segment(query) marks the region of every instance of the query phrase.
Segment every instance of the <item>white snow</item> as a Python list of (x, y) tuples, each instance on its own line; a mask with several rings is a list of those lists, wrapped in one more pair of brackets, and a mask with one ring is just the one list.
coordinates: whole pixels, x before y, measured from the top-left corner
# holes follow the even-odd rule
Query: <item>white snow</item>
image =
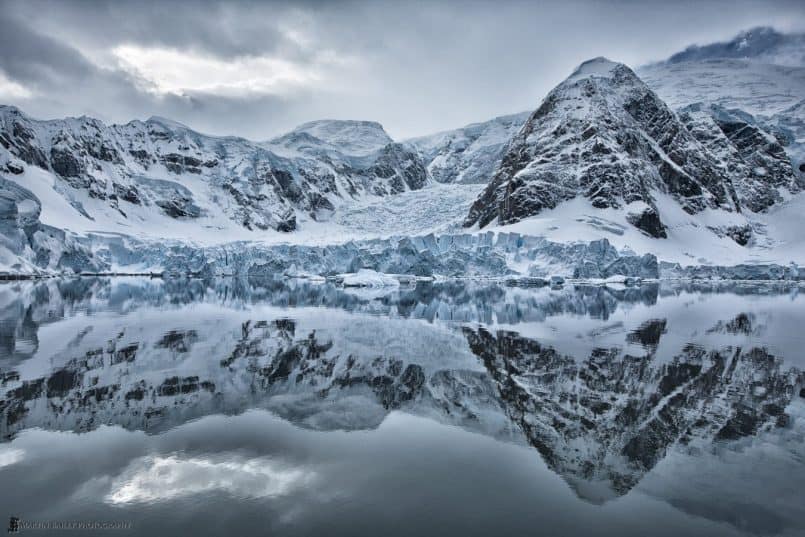
[[(86, 190), (75, 190), (49, 172), (27, 164), (22, 175), (3, 175), (31, 191), (42, 203), (41, 223), (82, 235), (131, 236), (148, 241), (210, 246), (229, 243), (327, 245), (357, 240), (450, 233), (478, 233), (477, 229), (464, 230), (461, 223), (495, 169), (485, 165), (496, 160), (529, 113), (523, 113), (403, 142), (423, 155), (430, 174), (449, 181), (484, 180), (478, 184), (430, 184), (422, 189), (381, 197), (367, 192), (352, 198), (338, 181), (339, 196), (333, 196), (334, 212), (312, 217), (298, 210), (296, 216), (300, 229), (292, 233), (247, 229), (233, 218), (234, 202), (222, 192), (214, 173), (170, 173), (159, 163), (147, 169), (147, 180), (189, 192), (203, 213), (197, 218), (171, 218), (152, 205), (119, 202), (123, 215), (106, 201), (91, 197)], [(662, 221), (667, 227), (668, 239), (654, 239), (643, 234), (626, 220), (627, 214), (640, 212), (646, 206), (640, 202), (618, 209), (597, 209), (580, 197), (512, 225), (487, 228), (495, 232), (513, 232), (565, 243), (606, 238), (622, 252), (655, 253), (660, 260), (689, 265), (775, 262), (805, 264), (805, 194), (797, 195), (761, 214), (709, 210), (693, 215), (686, 214), (672, 198), (660, 192), (652, 192)], [(726, 59), (651, 65), (638, 70), (638, 74), (673, 107), (701, 101), (739, 107), (749, 112), (768, 115), (794, 109), (805, 100), (805, 67), (771, 65), (747, 60)], [(161, 155), (173, 150), (182, 155), (211, 156), (222, 150), (233, 173), (241, 173), (254, 147), (268, 148), (273, 154), (305, 159), (337, 149), (342, 158), (359, 160), (393, 142), (378, 122), (324, 120), (306, 123), (284, 137), (260, 145), (233, 137), (205, 137), (189, 150), (181, 148), (187, 137), (159, 141)], [(157, 144), (143, 133), (150, 129), (194, 134), (188, 127), (156, 116), (145, 122), (107, 126), (89, 118), (70, 118), (54, 122), (30, 121), (43, 140), (51, 140), (58, 129), (97, 129), (112, 136), (123, 148), (132, 139), (145, 138), (144, 147), (152, 151)], [(601, 57), (582, 63), (568, 80), (569, 85), (586, 77), (610, 77), (618, 64)], [(748, 225), (753, 228), (754, 241), (744, 248), (710, 229)], [(21, 261), (2, 247), (0, 265), (7, 268)], [(96, 176), (117, 181), (120, 177), (106, 162)], [(120, 156), (131, 170), (144, 173), (128, 154)], [(303, 135), (300, 142), (279, 143), (290, 135)], [(322, 163), (321, 172), (332, 171), (333, 167)], [(311, 136), (315, 141), (311, 147), (302, 147)], [(15, 112), (8, 107), (3, 110), (10, 118)], [(92, 218), (81, 215), (79, 206)], [(582, 117), (586, 110), (576, 110)]]
[(772, 115), (794, 105), (805, 98), (805, 67), (790, 67), (736, 59), (719, 59), (668, 64), (654, 64), (637, 69), (637, 73), (671, 108), (678, 108), (698, 102), (738, 108), (752, 114)]
[(300, 125), (288, 134), (279, 138), (279, 140), (295, 133), (305, 133), (329, 144), (343, 153), (353, 155), (367, 155), (382, 148), (393, 141), (384, 130), (381, 124), (371, 121), (335, 120), (317, 120)]
[[(643, 204), (632, 204), (620, 209), (596, 209), (586, 199), (578, 198), (563, 203), (554, 209), (542, 211), (539, 215), (510, 225), (486, 227), (483, 231), (510, 232), (543, 237), (556, 242), (586, 242), (606, 238), (620, 250), (631, 250), (640, 255), (647, 253), (655, 254), (661, 261), (676, 262), (684, 266), (708, 264), (717, 265), (733, 265), (743, 263), (805, 264), (805, 199), (805, 193), (801, 193), (767, 213), (760, 214), (707, 210), (695, 215), (689, 215), (668, 195), (655, 192), (654, 197), (661, 219), (667, 226), (668, 239), (656, 239), (643, 234), (626, 220), (627, 213), (640, 211)], [(759, 236), (757, 245), (741, 246), (728, 237), (720, 237), (708, 228), (744, 224), (751, 224)]]
[(577, 67), (565, 82), (571, 83), (589, 77), (597, 77), (610, 78), (615, 68), (620, 64), (612, 61), (604, 57), (597, 57), (584, 62)]

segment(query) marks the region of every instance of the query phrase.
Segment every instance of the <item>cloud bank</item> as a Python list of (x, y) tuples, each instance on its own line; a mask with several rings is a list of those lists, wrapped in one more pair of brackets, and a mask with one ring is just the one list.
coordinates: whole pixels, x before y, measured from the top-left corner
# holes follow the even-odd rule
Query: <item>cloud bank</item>
[(155, 2), (0, 0), (0, 102), (19, 106), (33, 116), (45, 118), (87, 114), (113, 123), (160, 114), (213, 134), (233, 134), (263, 140), (316, 118), (379, 120), (394, 138), (416, 136), (535, 107), (546, 93), (584, 59), (601, 55), (635, 66), (666, 57), (690, 44), (728, 39), (742, 29), (767, 24), (784, 31), (801, 31), (805, 25), (805, 6), (800, 2), (732, 2), (727, 10), (722, 2), (443, 2), (217, 2), (213, 1)]

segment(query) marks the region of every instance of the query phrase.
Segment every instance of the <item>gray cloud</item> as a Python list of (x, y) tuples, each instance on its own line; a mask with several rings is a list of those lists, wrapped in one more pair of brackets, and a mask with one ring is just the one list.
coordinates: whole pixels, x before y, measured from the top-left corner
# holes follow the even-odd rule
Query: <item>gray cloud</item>
[(224, 3), (209, 1), (163, 2), (152, 0), (139, 0), (135, 2), (103, 1), (52, 1), (32, 0), (14, 4), (14, 12), (20, 20), (36, 20), (39, 28), (50, 35), (56, 35), (90, 47), (106, 46), (110, 47), (121, 42), (148, 43), (180, 48), (192, 48), (225, 58), (274, 52), (289, 54), (300, 53), (299, 47), (282, 34), (279, 22), (290, 19), (295, 11), (291, 3)]
[[(305, 121), (324, 117), (379, 120), (395, 138), (413, 136), (536, 107), (544, 94), (583, 60), (601, 54), (634, 66), (666, 57), (690, 44), (727, 39), (744, 28), (769, 24), (783, 30), (803, 30), (805, 10), (801, 2), (601, 2), (301, 2), (161, 2), (63, 1), (57, 2), (1, 0), (0, 69), (5, 78), (30, 90), (31, 95), (15, 97), (13, 102), (34, 116), (51, 117), (85, 114), (116, 122), (158, 114), (176, 119), (208, 132), (265, 139)], [(210, 79), (250, 77), (257, 74), (286, 77), (273, 86), (260, 79), (255, 89), (237, 92), (198, 86), (198, 75), (184, 86), (183, 71), (149, 73), (150, 63), (134, 68), (121, 63), (118, 47), (125, 45), (140, 51), (169, 50), (209, 66)], [(170, 75), (181, 91), (155, 91), (154, 77)], [(283, 63), (261, 64), (264, 59)]]

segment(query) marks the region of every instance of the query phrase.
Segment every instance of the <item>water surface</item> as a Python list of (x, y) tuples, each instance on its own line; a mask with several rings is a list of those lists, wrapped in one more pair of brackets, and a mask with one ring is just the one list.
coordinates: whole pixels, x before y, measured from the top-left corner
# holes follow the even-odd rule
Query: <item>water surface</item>
[(572, 286), (526, 289), (490, 282), (448, 281), (384, 290), (352, 290), (304, 281), (80, 279), (0, 284), (0, 506), (24, 521), (123, 521), (132, 525), (121, 534), (426, 535), (801, 535), (805, 533), (805, 395), (803, 391), (805, 300), (796, 286), (727, 284), (624, 287)]

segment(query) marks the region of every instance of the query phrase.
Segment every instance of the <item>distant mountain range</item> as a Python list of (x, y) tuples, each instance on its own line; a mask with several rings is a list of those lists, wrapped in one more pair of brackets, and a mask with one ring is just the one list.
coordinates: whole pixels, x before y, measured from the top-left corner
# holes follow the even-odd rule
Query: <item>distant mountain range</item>
[(797, 196), (805, 185), (805, 61), (805, 37), (762, 28), (742, 33), (730, 42), (691, 47), (664, 61), (636, 70), (602, 58), (587, 61), (547, 95), (535, 112), (505, 116), (439, 134), (396, 142), (376, 122), (324, 120), (309, 123), (267, 142), (205, 135), (162, 117), (110, 126), (88, 117), (43, 121), (32, 119), (14, 107), (0, 106), (0, 169), (3, 206), (1, 264), (12, 271), (99, 266), (69, 233), (111, 233), (160, 239), (163, 229), (176, 227), (188, 241), (219, 233), (221, 240), (258, 239), (261, 233), (296, 232), (327, 222), (343, 208), (387, 197), (391, 206), (396, 195), (444, 183), (485, 186), (468, 209), (463, 224), (468, 227), (513, 224), (581, 199), (615, 227), (634, 227), (652, 239), (662, 239), (682, 220), (749, 248), (766, 240), (764, 227), (752, 218)]

